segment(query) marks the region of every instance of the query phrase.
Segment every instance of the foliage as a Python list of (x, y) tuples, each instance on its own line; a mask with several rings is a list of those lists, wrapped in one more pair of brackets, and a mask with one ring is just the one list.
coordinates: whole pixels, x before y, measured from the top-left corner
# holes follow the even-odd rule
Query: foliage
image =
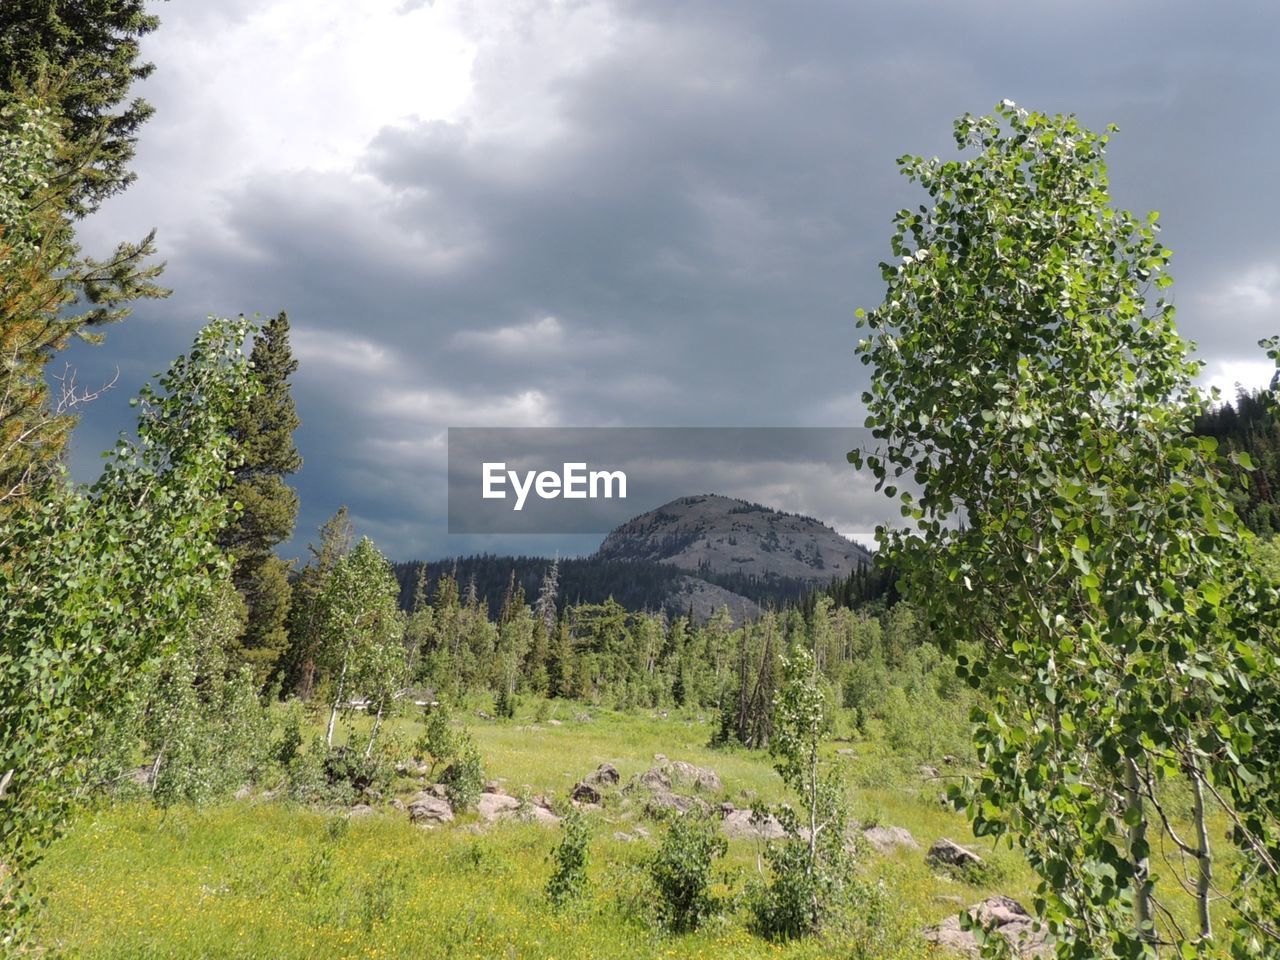
[(1249, 392), (1240, 390), (1233, 402), (1227, 402), (1196, 418), (1196, 434), (1217, 439), (1222, 450), (1228, 453), (1244, 453), (1254, 467), (1248, 470), (1237, 462), (1227, 464), (1224, 482), (1235, 509), (1249, 529), (1260, 536), (1269, 537), (1280, 531), (1280, 420), (1268, 391)]
[[(120, 439), (97, 483), (86, 491), (53, 482), (39, 510), (16, 512), (0, 525), (0, 695), (0, 860), (8, 865), (7, 888), (19, 883), (58, 829), (78, 788), (90, 778), (98, 744), (131, 701), (130, 694), (147, 665), (181, 647), (208, 594), (210, 575), (223, 563), (213, 542), (227, 510), (221, 496), (230, 444), (225, 427), (232, 412), (252, 394), (247, 365), (239, 350), (245, 331), (244, 324), (215, 320), (201, 332), (188, 356), (178, 358), (156, 388), (142, 390), (137, 440)], [(22, 911), (28, 901), (5, 894), (0, 901), (5, 912)]]
[(227, 642), (236, 635), (243, 621), (243, 607), (228, 579), (211, 582), (191, 628), (171, 653), (158, 663), (143, 685), (141, 737), (154, 759), (151, 765), (152, 798), (160, 807), (180, 802), (198, 804), (220, 799), (253, 780), (267, 758), (271, 722), (258, 700), (256, 683), (248, 670), (228, 671), (225, 652)]
[(545, 889), (546, 896), (554, 909), (560, 910), (580, 900), (586, 893), (588, 880), (587, 871), (589, 856), (589, 835), (586, 819), (575, 807), (562, 820), (562, 837), (550, 856), (554, 865)]
[[(68, 142), (49, 83), (16, 92), (2, 89), (11, 71), (4, 68), (6, 38), (0, 28), (0, 417), (0, 514), (20, 500), (33, 498), (57, 472), (76, 408), (97, 395), (76, 385), (73, 375), (54, 376), (59, 395), (51, 397), (45, 374), (49, 359), (75, 337), (94, 341), (93, 328), (123, 318), (129, 301), (166, 295), (153, 281), (160, 269), (143, 263), (153, 252), (150, 236), (138, 245), (123, 244), (104, 262), (81, 255), (68, 211), (94, 149), (90, 144)], [(0, 25), (10, 14), (6, 6)]]
[(250, 665), (260, 685), (276, 670), (288, 644), (285, 626), (291, 604), (287, 565), (273, 554), (274, 547), (292, 535), (298, 510), (298, 497), (283, 479), (299, 469), (302, 462), (291, 437), (299, 423), (287, 378), (298, 368), (289, 346), (289, 320), (282, 312), (265, 323), (255, 338), (249, 359), (260, 390), (251, 403), (239, 412), (232, 426), (236, 459), (229, 496), (241, 509), (233, 511), (220, 537), (220, 545), (234, 557), (233, 579), (248, 608), (244, 630), (232, 647), (235, 661)]
[[(899, 585), (943, 641), (981, 644), (977, 656), (961, 655), (960, 674), (987, 698), (973, 713), (982, 775), (972, 789), (959, 794), (978, 834), (1007, 837), (1020, 845), (1042, 881), (1035, 905), (1064, 957), (1138, 957), (1172, 944), (1185, 956), (1210, 951), (1214, 889), (1229, 904), (1230, 947), (1237, 956), (1276, 955), (1280, 789), (1280, 719), (1273, 694), (1280, 672), (1274, 632), (1275, 593), (1262, 588), (1248, 558), (1247, 537), (1220, 485), (1216, 442), (1191, 434), (1204, 400), (1190, 384), (1199, 369), (1176, 332), (1156, 214), (1142, 220), (1109, 206), (1103, 151), (1107, 141), (1068, 117), (1029, 113), (1006, 102), (991, 117), (961, 117), (956, 142), (977, 152), (965, 161), (904, 157), (901, 170), (926, 188), (932, 205), (898, 213), (884, 304), (861, 319), (871, 334), (858, 346), (861, 360), (874, 366), (866, 421), (883, 448), (854, 454), (901, 503), (906, 529), (879, 531), (882, 555), (904, 576)], [(1213, 803), (1223, 805), (1238, 852), (1232, 882), (1221, 883), (1207, 823)], [(1182, 777), (1199, 797), (1187, 835), (1168, 818), (1166, 785)], [(1194, 933), (1174, 921), (1181, 871), (1198, 916)], [(1150, 855), (1159, 843), (1171, 851), (1171, 876), (1158, 877)], [(918, 499), (896, 488), (905, 475), (923, 490)]]
[(319, 664), (323, 640), (324, 610), (321, 600), (338, 563), (350, 551), (352, 531), (346, 507), (342, 507), (320, 527), (320, 545), (308, 545), (312, 558), (292, 585), (287, 634), (289, 641), (284, 667), (285, 688), (305, 700), (314, 694), (321, 680)]
[(92, 212), (106, 198), (123, 190), (134, 179), (127, 167), (133, 157), (137, 131), (154, 110), (143, 98), (127, 99), (131, 84), (150, 75), (154, 66), (140, 59), (140, 39), (156, 29), (159, 19), (145, 12), (145, 0), (95, 0), (91, 3), (51, 3), (40, 0), (7, 0), (0, 12), (0, 92), (12, 92), (31, 87), (52, 75), (60, 78), (56, 90), (56, 111), (65, 118), (65, 136), (81, 156), (67, 207), (78, 218)]
[(403, 620), (397, 605), (398, 588), (387, 561), (368, 538), (362, 538), (350, 552), (339, 559), (318, 599), (319, 643), (317, 662), (335, 681), (326, 741), (332, 746), (334, 727), (339, 713), (347, 708), (352, 697), (364, 695), (382, 713), (403, 680), (404, 650), (401, 643)]
[(442, 700), (435, 705), (426, 708), (424, 732), (415, 744), (415, 751), (430, 762), (432, 777), (439, 770), (446, 766), (458, 755), (464, 734), (461, 729), (455, 727), (453, 715), (446, 701)]
[(442, 775), (441, 779), (450, 803), (455, 811), (465, 811), (474, 808), (484, 787), (484, 768), (479, 752), (468, 734), (463, 730), (455, 755)]
[(727, 852), (727, 842), (712, 819), (691, 812), (672, 819), (660, 845), (648, 863), (649, 878), (656, 892), (656, 910), (659, 923), (673, 932), (682, 933), (695, 930), (719, 909), (719, 904), (710, 893), (713, 863)]
[(758, 930), (770, 939), (787, 940), (820, 933), (846, 906), (852, 880), (853, 858), (844, 848), (847, 813), (840, 784), (819, 758), (819, 747), (828, 722), (814, 658), (802, 646), (792, 647), (784, 662), (784, 681), (776, 700), (776, 732), (770, 747), (776, 770), (788, 786), (799, 795), (799, 810), (786, 804), (775, 812), (785, 832), (785, 839), (771, 843), (764, 854), (770, 869), (769, 883), (756, 891), (751, 904)]

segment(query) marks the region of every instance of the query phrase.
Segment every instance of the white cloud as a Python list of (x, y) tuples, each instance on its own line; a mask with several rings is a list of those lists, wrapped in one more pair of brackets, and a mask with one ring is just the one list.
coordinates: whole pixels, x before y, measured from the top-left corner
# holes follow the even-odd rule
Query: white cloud
[(386, 373), (396, 367), (396, 360), (387, 349), (373, 341), (358, 337), (312, 328), (300, 327), (292, 332), (291, 345), (295, 357), (309, 366), (356, 371), (363, 373)]
[(453, 334), (452, 343), (457, 347), (499, 352), (507, 354), (525, 354), (529, 352), (544, 352), (561, 348), (565, 339), (565, 327), (556, 317), (548, 315), (524, 324), (501, 327), (489, 330), (463, 330)]

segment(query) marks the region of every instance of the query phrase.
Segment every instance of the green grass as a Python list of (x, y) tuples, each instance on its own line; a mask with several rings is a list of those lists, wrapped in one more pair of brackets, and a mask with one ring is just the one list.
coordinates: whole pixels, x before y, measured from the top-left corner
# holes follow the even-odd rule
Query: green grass
[[(669, 938), (656, 934), (645, 920), (641, 865), (649, 844), (614, 840), (614, 831), (633, 829), (640, 813), (616, 800), (593, 816), (589, 900), (578, 909), (557, 916), (542, 895), (558, 831), (532, 823), (481, 824), (466, 816), (446, 827), (425, 831), (389, 806), (377, 816), (349, 821), (337, 814), (257, 798), (199, 810), (176, 809), (163, 813), (140, 801), (84, 812), (42, 865), (35, 880), (49, 899), (37, 933), (44, 944), (84, 958), (452, 958), (809, 957), (830, 956), (823, 943), (770, 944), (749, 933), (746, 911), (734, 902), (721, 918), (696, 934)], [(726, 799), (739, 804), (782, 799), (782, 785), (763, 754), (708, 749), (709, 726), (693, 718), (617, 714), (593, 709), (589, 723), (572, 719), (581, 708), (560, 709), (563, 725), (470, 721), (490, 777), (502, 778), (508, 791), (565, 794), (577, 779), (607, 760), (626, 778), (651, 766), (656, 753), (713, 767), (722, 776)], [(989, 846), (970, 840), (964, 819), (939, 804), (936, 789), (908, 780), (876, 785), (900, 766), (867, 743), (849, 763), (852, 789), (853, 815), (909, 828), (923, 847), (945, 835), (989, 854)], [(993, 892), (937, 875), (925, 866), (922, 849), (885, 857), (869, 855), (862, 869), (886, 883), (901, 926), (915, 930)], [(758, 847), (752, 841), (734, 841), (720, 872), (719, 895), (728, 896), (758, 872)], [(1025, 897), (1032, 878), (1012, 854), (998, 852), (999, 892)], [(402, 719), (394, 725), (405, 736), (417, 733), (417, 723)], [(645, 823), (656, 840), (661, 826)], [(918, 943), (899, 955), (918, 955)]]

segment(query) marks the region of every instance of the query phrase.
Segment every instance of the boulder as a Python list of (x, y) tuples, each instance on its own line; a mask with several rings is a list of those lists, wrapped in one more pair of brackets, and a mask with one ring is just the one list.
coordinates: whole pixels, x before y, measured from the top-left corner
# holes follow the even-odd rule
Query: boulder
[(882, 854), (889, 853), (898, 847), (915, 850), (921, 846), (907, 829), (900, 827), (877, 825), (862, 830), (862, 837), (873, 849)]
[(500, 782), (496, 780), (488, 780), (483, 787), (483, 794), (503, 795), (505, 792)]
[(532, 803), (524, 805), (517, 813), (521, 819), (550, 826), (554, 826), (560, 823), (560, 818), (545, 801), (539, 803), (539, 798), (534, 798)]
[(620, 775), (614, 766), (608, 763), (602, 763), (590, 774), (583, 778), (582, 783), (597, 789), (617, 785), (620, 780)]
[(367, 804), (362, 803), (351, 807), (347, 812), (348, 818), (357, 818), (370, 816), (376, 813), (375, 808)]
[(601, 795), (594, 787), (584, 782), (578, 782), (572, 789), (570, 795), (571, 799), (576, 803), (585, 804), (599, 804), (601, 801)]
[(723, 791), (723, 785), (717, 773), (709, 768), (700, 767), (684, 761), (675, 760), (667, 762), (666, 769), (674, 783), (692, 785), (697, 791), (712, 793), (719, 793)]
[(513, 816), (520, 807), (520, 801), (516, 798), (502, 794), (485, 792), (477, 800), (477, 813), (482, 820), (489, 822), (508, 817)]
[(979, 866), (983, 863), (982, 858), (972, 851), (946, 838), (939, 838), (930, 848), (926, 855), (926, 860), (930, 865), (962, 869)]
[(672, 787), (671, 778), (659, 767), (654, 767), (632, 779), (629, 789), (637, 788), (653, 791), (670, 791)]
[(679, 760), (673, 761), (658, 753), (655, 757), (655, 765), (632, 780), (631, 786), (654, 791), (669, 791), (676, 786), (688, 786), (700, 792), (713, 793), (723, 792), (723, 785), (716, 771)]
[(412, 822), (424, 825), (431, 825), (448, 822), (454, 819), (453, 809), (447, 801), (424, 790), (411, 799), (408, 806), (409, 815)]
[(732, 839), (744, 838), (769, 840), (780, 839), (786, 835), (780, 822), (772, 814), (762, 819), (753, 819), (752, 810), (736, 810), (729, 803), (721, 806), (723, 817), (721, 827), (726, 836)]
[(694, 809), (704, 813), (710, 813), (710, 807), (702, 799), (667, 791), (655, 791), (648, 797), (645, 806), (650, 815), (659, 816), (669, 811), (673, 811), (682, 815)]
[[(1004, 937), (1014, 949), (1015, 954), (1025, 957), (1049, 957), (1052, 953), (1043, 932), (1034, 931), (1034, 919), (1016, 900), (1002, 896), (993, 896), (969, 908), (969, 912), (983, 927)], [(951, 950), (975, 956), (980, 955), (980, 948), (974, 933), (962, 929), (960, 918), (957, 914), (925, 930), (923, 935), (926, 941)]]

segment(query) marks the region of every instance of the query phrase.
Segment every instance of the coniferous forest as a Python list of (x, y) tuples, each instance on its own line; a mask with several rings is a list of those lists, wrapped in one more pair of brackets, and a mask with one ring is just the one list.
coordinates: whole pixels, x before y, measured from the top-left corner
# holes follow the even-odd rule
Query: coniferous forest
[[(890, 214), (877, 306), (858, 311), (849, 364), (870, 440), (847, 455), (894, 519), (878, 524), (871, 553), (816, 520), (771, 505), (694, 495), (679, 502), (719, 501), (724, 519), (683, 532), (660, 554), (628, 555), (636, 536), (589, 556), (455, 555), (443, 546), (428, 557), (388, 556), (403, 531), (370, 508), (391, 454), (350, 486), (356, 509), (306, 481), (343, 472), (310, 452), (341, 433), (312, 413), (342, 394), (342, 378), (371, 374), (351, 403), (421, 427), (417, 403), (476, 413), (442, 387), (406, 396), (374, 385), (403, 361), (320, 328), (309, 314), (349, 279), (339, 269), (278, 286), (293, 295), (261, 317), (209, 318), (135, 395), (130, 424), (87, 475), (79, 454), (105, 392), (71, 374), (67, 359), (109, 349), (122, 329), (160, 338), (154, 319), (182, 296), (190, 268), (167, 269), (154, 231), (103, 245), (104, 216), (141, 189), (150, 101), (181, 110), (166, 88), (147, 86), (169, 8), (143, 0), (10, 0), (0, 7), (0, 957), (982, 957), (1280, 959), (1280, 409), (1271, 388), (1220, 399), (1204, 388), (1204, 365), (1180, 331), (1160, 215), (1128, 212), (1109, 183), (1111, 129), (1001, 101), (989, 114), (963, 113), (944, 158), (907, 155), (896, 160), (908, 206)], [(434, 345), (449, 364), (479, 346), (504, 378), (521, 364), (592, 363), (617, 343), (584, 335), (581, 358), (549, 314), (538, 339), (464, 329)], [(634, 218), (635, 247), (626, 246), (628, 271), (645, 256), (670, 276), (661, 310), (697, 303), (679, 292), (691, 268), (676, 243), (642, 247), (656, 210), (607, 209)], [(770, 571), (758, 558), (779, 553), (777, 534), (745, 534), (732, 518), (789, 518), (814, 533), (785, 557), (802, 576)], [(734, 227), (713, 242), (726, 258), (764, 223), (723, 186), (699, 201)], [(173, 13), (197, 31), (253, 28), (253, 11)], [(362, 175), (408, 176), (389, 159), (397, 132), (383, 128)], [(446, 255), (424, 243), (416, 252), (439, 271), (475, 255), (479, 226)], [(509, 160), (478, 195), (513, 191), (537, 164)], [(600, 185), (580, 172), (574, 191), (538, 203), (579, 210)], [(858, 146), (868, 170), (889, 171), (902, 144)], [(691, 72), (680, 96), (727, 95), (733, 84)], [(754, 286), (779, 271), (711, 270), (724, 283)], [(1256, 359), (1280, 363), (1280, 336), (1259, 330)], [(727, 568), (695, 548), (725, 541), (742, 548)], [(406, 209), (369, 199), (370, 223), (392, 224)], [(437, 152), (470, 132), (434, 126), (425, 140)], [(448, 183), (463, 179), (438, 153), (422, 164)], [(561, 78), (557, 103), (596, 117)], [(832, 573), (817, 538), (834, 543), (849, 572)], [(612, 310), (629, 292), (583, 281)], [(173, 243), (179, 264), (205, 249), (189, 235)], [(822, 71), (787, 74), (787, 82), (819, 83)], [(798, 233), (823, 233), (829, 210)], [(324, 390), (303, 390), (310, 366)], [(684, 116), (704, 129), (722, 116)]]

